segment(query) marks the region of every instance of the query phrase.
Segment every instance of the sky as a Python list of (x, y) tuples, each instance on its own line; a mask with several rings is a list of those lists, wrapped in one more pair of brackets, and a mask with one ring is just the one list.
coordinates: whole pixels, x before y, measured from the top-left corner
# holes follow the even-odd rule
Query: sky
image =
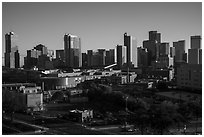
[(93, 3), (89, 2), (84, 3), (80, 2), (72, 3), (74, 2), (29, 2), (25, 3), (21, 2), (2, 2), (2, 56), (4, 56), (5, 48), (5, 34), (11, 31), (15, 32), (15, 42), (19, 49), (21, 57), (21, 66), (23, 63), (23, 59), (26, 55), (26, 50), (30, 50), (38, 44), (42, 44), (48, 47), (48, 49), (55, 50), (62, 49), (64, 48), (63, 41), (63, 37), (65, 33), (70, 33), (79, 36), (81, 40), (82, 53), (90, 49), (96, 50), (96, 49), (101, 48), (108, 49), (115, 48), (117, 44), (123, 44), (123, 34), (126, 32), (136, 38), (137, 42), (137, 46), (142, 46), (142, 41), (148, 39), (148, 32), (153, 30), (161, 33), (161, 42), (170, 42), (170, 46), (172, 46), (174, 41), (182, 40), (186, 40), (186, 51), (190, 46), (190, 36), (195, 35), (202, 35), (202, 2), (173, 2), (169, 3), (165, 2), (164, 3), (154, 2), (111, 2), (113, 3), (107, 2), (102, 3), (98, 2)]

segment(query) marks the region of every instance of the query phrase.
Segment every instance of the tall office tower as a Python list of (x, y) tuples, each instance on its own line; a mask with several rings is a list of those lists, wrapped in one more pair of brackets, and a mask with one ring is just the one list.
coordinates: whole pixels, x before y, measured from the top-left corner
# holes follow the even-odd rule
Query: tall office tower
[(148, 52), (146, 48), (139, 47), (137, 48), (138, 54), (138, 67), (147, 67), (148, 65)]
[(188, 63), (191, 64), (202, 64), (202, 57), (201, 42), (201, 37), (199, 36), (191, 36), (191, 49), (188, 49)]
[(105, 63), (106, 67), (108, 65), (110, 65), (115, 63), (115, 50), (113, 49), (109, 49), (111, 50), (107, 50), (106, 53), (105, 59)]
[(19, 63), (20, 59), (20, 56), (18, 52), (18, 47), (16, 46), (11, 48), (10, 57), (10, 68), (19, 68), (20, 66), (20, 61)]
[(126, 46), (126, 56), (127, 62), (126, 60), (127, 66), (128, 68), (132, 67), (132, 65), (137, 67), (137, 56), (135, 55), (137, 55), (136, 51), (137, 53), (137, 48), (136, 39), (134, 37), (130, 36), (126, 33), (124, 33), (124, 46)]
[(149, 40), (152, 41), (157, 41), (157, 43), (160, 43), (161, 41), (161, 33), (157, 33), (157, 31), (149, 31)]
[(86, 53), (82, 53), (82, 67), (87, 67), (88, 65), (88, 55)]
[(198, 36), (191, 36), (191, 49), (201, 49), (201, 36), (197, 35)]
[(43, 55), (47, 55), (48, 54), (48, 50), (47, 47), (43, 46), (45, 45), (40, 44), (35, 47), (33, 48), (39, 51), (41, 51), (42, 56)]
[(87, 50), (87, 63), (88, 67), (92, 67), (93, 63), (93, 50)]
[(199, 56), (201, 51), (200, 50), (202, 49), (188, 49), (188, 63), (191, 64), (199, 64), (200, 60), (199, 62), (200, 57)]
[(79, 37), (69, 34), (65, 34), (64, 37), (64, 42), (65, 58), (65, 66), (72, 68), (79, 67), (81, 67), (82, 63), (81, 45), (81, 39)]
[(106, 67), (108, 65), (110, 65), (110, 52), (111, 51), (107, 50), (105, 52), (105, 63)]
[(11, 32), (6, 34), (5, 35), (5, 48), (6, 50), (4, 56), (5, 54), (5, 66), (10, 68), (10, 59), (11, 45), (12, 38), (14, 34), (15, 33)]
[(173, 42), (173, 47), (175, 47), (175, 62), (186, 62), (184, 58), (185, 50), (185, 40), (181, 40), (177, 42)]
[(174, 58), (175, 54), (175, 47), (170, 47), (170, 57)]
[(165, 55), (169, 56), (170, 52), (170, 50), (169, 52), (170, 48), (169, 43), (164, 42), (166, 43), (161, 43), (159, 47), (159, 56), (167, 56)]
[(98, 54), (99, 60), (98, 64), (99, 62), (99, 66), (105, 66), (105, 57), (106, 53), (105, 49), (98, 49)]
[(111, 49), (109, 50), (110, 58), (110, 65), (115, 63), (115, 49)]
[(6, 48), (5, 55), (5, 66), (11, 68), (19, 68), (20, 66), (20, 56), (18, 52), (18, 48), (19, 47), (15, 46), (14, 39), (14, 33), (12, 32), (8, 32), (10, 33), (5, 34), (5, 50)]
[(143, 47), (146, 48), (147, 48), (148, 54), (148, 66), (149, 66), (153, 63), (151, 62), (156, 62), (154, 61), (158, 60), (159, 56), (159, 49), (161, 41), (161, 34), (159, 33), (156, 32), (158, 31), (149, 31), (149, 40), (147, 40), (143, 41)]
[(56, 59), (64, 61), (64, 50), (56, 50)]
[(123, 65), (126, 61), (126, 47), (121, 45), (117, 45), (116, 50), (117, 62), (117, 66), (120, 70), (121, 69)]
[(161, 33), (157, 33), (157, 31), (149, 31), (149, 41), (151, 41), (150, 44), (152, 44), (153, 47), (151, 48), (155, 48), (155, 53), (152, 54), (155, 55), (155, 60), (158, 60), (159, 56), (159, 49), (161, 41)]

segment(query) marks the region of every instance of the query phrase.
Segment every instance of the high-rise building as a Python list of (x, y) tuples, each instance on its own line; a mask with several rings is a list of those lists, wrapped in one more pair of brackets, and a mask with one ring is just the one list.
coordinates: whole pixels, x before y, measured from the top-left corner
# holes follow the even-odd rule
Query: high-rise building
[(138, 67), (147, 67), (148, 65), (148, 52), (146, 48), (139, 47), (137, 48), (138, 54)]
[(108, 65), (110, 65), (115, 63), (115, 50), (113, 49), (109, 49), (111, 50), (106, 50), (105, 63), (106, 67)]
[(159, 33), (156, 31), (149, 31), (149, 40), (147, 40), (143, 41), (143, 47), (146, 48), (147, 48), (148, 54), (148, 66), (151, 66), (152, 62), (156, 62), (154, 61), (158, 60), (159, 56), (159, 49), (161, 42), (161, 33)]
[(104, 49), (98, 49), (98, 53), (99, 61), (98, 59), (99, 63), (98, 61), (99, 65), (100, 66), (105, 66), (105, 62), (106, 50)]
[(64, 37), (64, 43), (65, 59), (65, 66), (72, 68), (81, 67), (82, 65), (82, 61), (81, 46), (81, 39), (77, 36), (76, 36), (69, 34), (65, 34)]
[[(54, 69), (52, 60), (54, 53), (54, 51), (52, 50), (48, 50), (44, 45), (40, 44), (36, 46), (33, 49), (29, 50), (27, 50), (27, 55), (24, 59), (24, 67), (30, 69), (35, 68), (33, 67), (37, 67), (39, 69), (43, 69), (41, 70), (48, 69), (53, 69), (53, 67)], [(56, 64), (56, 62), (54, 63)], [(58, 65), (54, 65), (56, 66)]]
[(200, 59), (199, 56), (199, 50), (201, 49), (188, 49), (188, 63), (191, 64), (199, 64), (200, 61), (198, 60)]
[(5, 66), (11, 68), (19, 68), (20, 66), (20, 56), (18, 52), (18, 47), (15, 45), (14, 40), (14, 35), (16, 35), (12, 32), (10, 32), (6, 34), (5, 37), (5, 48), (6, 50), (4, 56), (5, 54)]
[(149, 31), (149, 40), (152, 41), (156, 41), (156, 43), (160, 43), (161, 41), (161, 33), (157, 33), (157, 31)]
[(82, 67), (87, 67), (88, 65), (88, 57), (86, 53), (82, 53)]
[(27, 50), (27, 55), (24, 59), (24, 64), (26, 68), (31, 68), (35, 66), (37, 66), (37, 64), (39, 56), (41, 56), (41, 51), (39, 51), (34, 48), (35, 49)]
[(165, 43), (161, 43), (159, 47), (159, 56), (166, 56), (167, 54), (167, 57), (170, 53), (169, 49), (170, 51), (170, 48), (169, 43), (163, 42)]
[(35, 47), (33, 48), (39, 51), (41, 51), (42, 56), (43, 55), (47, 55), (48, 54), (48, 50), (47, 47), (43, 46), (45, 45), (40, 44)]
[(201, 36), (197, 35), (198, 36), (191, 36), (191, 49), (201, 49)]
[(88, 67), (92, 67), (93, 63), (93, 50), (87, 50), (87, 63)]
[(172, 59), (175, 55), (175, 47), (170, 47), (170, 57), (172, 57)]
[(117, 45), (116, 49), (117, 51), (116, 50), (117, 60), (117, 66), (120, 70), (126, 61), (126, 47), (121, 45)]
[(202, 57), (201, 42), (201, 37), (199, 36), (191, 36), (191, 49), (188, 49), (188, 63), (191, 64), (202, 64)]
[(175, 62), (186, 62), (184, 58), (185, 50), (185, 40), (181, 40), (177, 42), (173, 42), (173, 47), (175, 47)]
[(126, 46), (126, 56), (127, 62), (126, 60), (127, 66), (128, 68), (132, 67), (132, 65), (136, 67), (137, 67), (137, 55), (136, 57), (137, 53), (137, 49), (136, 40), (134, 37), (130, 36), (126, 33), (124, 33), (124, 46)]

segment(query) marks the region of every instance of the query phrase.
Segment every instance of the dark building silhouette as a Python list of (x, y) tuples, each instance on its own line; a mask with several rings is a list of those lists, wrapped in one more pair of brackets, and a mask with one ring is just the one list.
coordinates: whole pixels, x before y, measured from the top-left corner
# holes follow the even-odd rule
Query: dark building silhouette
[(191, 36), (191, 49), (201, 49), (201, 36), (197, 35), (195, 36)]
[(191, 36), (191, 49), (188, 49), (188, 63), (191, 64), (202, 64), (202, 56), (201, 41), (201, 36)]
[(45, 45), (40, 44), (35, 47), (33, 48), (39, 51), (41, 51), (42, 56), (43, 55), (47, 55), (48, 54), (48, 50), (47, 47), (43, 46)]
[(126, 54), (127, 58), (125, 59), (127, 59), (126, 64), (127, 62), (127, 67), (130, 67), (131, 63), (131, 36), (128, 36), (126, 32), (124, 35), (124, 46), (126, 46)]
[(138, 47), (138, 67), (147, 67), (148, 65), (148, 52), (146, 48)]
[(87, 63), (88, 67), (92, 67), (93, 61), (93, 50), (87, 50)]
[(88, 67), (88, 55), (86, 53), (82, 53), (82, 67), (86, 67), (84, 68)]
[(110, 65), (115, 63), (115, 50), (113, 49), (109, 49), (111, 50), (107, 50), (106, 53), (105, 59), (105, 63), (106, 67), (108, 65)]
[(147, 48), (148, 54), (148, 66), (151, 66), (152, 64), (152, 62), (154, 62), (158, 60), (159, 56), (159, 49), (161, 41), (161, 34), (159, 33), (156, 32), (158, 31), (149, 31), (149, 40), (147, 40), (143, 41), (143, 47), (146, 48)]
[(116, 49), (117, 61), (117, 68), (120, 69), (121, 69), (124, 64), (126, 61), (126, 47), (121, 45), (117, 45)]
[(185, 55), (185, 40), (179, 40), (181, 41), (173, 42), (173, 47), (175, 47), (175, 58), (174, 62), (187, 62), (184, 60), (187, 60), (183, 57), (185, 57), (184, 53)]
[(65, 54), (64, 51), (65, 50), (56, 50), (56, 59), (64, 61), (65, 56), (63, 55)]
[(8, 32), (10, 33), (5, 34), (5, 51), (6, 49), (4, 56), (5, 54), (5, 67), (12, 68), (19, 68), (20, 66), (20, 56), (18, 51), (18, 47), (14, 45), (13, 40), (14, 33), (12, 32)]
[(126, 68), (128, 68), (137, 67), (137, 47), (136, 40), (135, 38), (131, 36), (126, 33), (124, 33), (124, 46), (126, 46), (126, 61), (127, 59), (126, 64)]
[[(98, 53), (96, 53), (98, 56), (98, 60), (99, 61), (98, 64), (100, 67), (105, 66), (105, 62), (106, 50), (104, 49), (98, 49)], [(95, 61), (93, 62), (96, 62), (97, 60)], [(97, 63), (95, 63), (95, 64), (96, 64)]]

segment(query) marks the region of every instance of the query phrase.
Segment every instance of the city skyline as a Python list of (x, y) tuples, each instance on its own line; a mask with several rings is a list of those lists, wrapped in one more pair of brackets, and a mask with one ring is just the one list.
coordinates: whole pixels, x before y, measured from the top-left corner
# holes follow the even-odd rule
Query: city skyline
[(106, 49), (115, 48), (117, 44), (123, 44), (123, 34), (126, 32), (136, 38), (138, 47), (142, 46), (142, 41), (148, 39), (148, 31), (154, 30), (161, 33), (161, 42), (170, 42), (170, 46), (173, 46), (173, 41), (186, 40), (186, 53), (190, 46), (190, 36), (197, 35), (202, 35), (202, 11), (202, 6), (201, 2), (193, 3), (142, 3), (140, 2), (128, 3), (57, 3), (2, 3), (2, 26), (3, 30), (2, 41), (2, 56), (5, 51), (5, 39), (4, 35), (10, 31), (14, 31), (17, 34), (16, 43), (19, 48), (19, 52), (21, 55), (21, 66), (22, 64), (22, 56), (25, 57), (26, 51), (27, 49), (31, 49), (38, 44), (44, 44), (48, 49), (57, 50), (63, 49), (64, 46), (63, 41), (63, 35), (66, 33), (70, 33), (79, 36), (82, 40), (82, 52), (85, 52), (90, 49), (97, 49), (102, 48)]

